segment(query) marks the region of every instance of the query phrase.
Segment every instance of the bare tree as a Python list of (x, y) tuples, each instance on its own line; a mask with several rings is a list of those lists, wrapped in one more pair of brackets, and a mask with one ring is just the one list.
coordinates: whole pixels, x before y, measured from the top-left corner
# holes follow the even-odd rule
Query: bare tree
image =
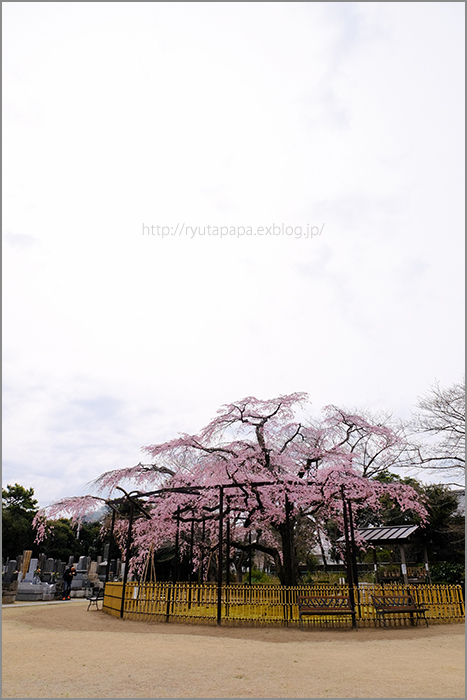
[[(340, 418), (339, 430), (340, 434), (338, 441), (340, 445), (345, 445), (349, 448), (353, 458), (353, 466), (367, 478), (374, 478), (379, 474), (396, 469), (410, 469), (413, 465), (413, 458), (412, 445), (409, 439), (410, 426), (409, 422), (396, 418), (388, 412), (375, 413), (368, 410), (364, 411), (345, 411), (336, 407), (332, 408)], [(373, 425), (373, 431), (368, 430), (368, 425)]]
[[(418, 410), (414, 417), (414, 432), (420, 435), (424, 435), (428, 439), (423, 444), (416, 447), (417, 462), (420, 467), (437, 472), (443, 472), (447, 476), (459, 477), (463, 479), (465, 475), (465, 383), (464, 379), (448, 388), (440, 387), (439, 382), (432, 386), (430, 391), (424, 396), (419, 398), (417, 406)], [(457, 481), (451, 484), (458, 486), (465, 486)]]

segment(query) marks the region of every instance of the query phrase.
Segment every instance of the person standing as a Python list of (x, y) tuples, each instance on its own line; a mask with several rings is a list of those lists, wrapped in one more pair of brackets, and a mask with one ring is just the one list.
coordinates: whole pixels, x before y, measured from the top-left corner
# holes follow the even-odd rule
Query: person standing
[(64, 587), (63, 588), (63, 600), (69, 600), (70, 598), (71, 587), (73, 578), (77, 572), (73, 564), (65, 569), (63, 576)]

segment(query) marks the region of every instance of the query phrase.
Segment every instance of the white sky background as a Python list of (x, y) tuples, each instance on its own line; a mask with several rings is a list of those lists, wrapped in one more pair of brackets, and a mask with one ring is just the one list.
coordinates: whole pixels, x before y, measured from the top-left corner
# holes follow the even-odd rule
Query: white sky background
[[(134, 465), (143, 457), (140, 447), (201, 429), (222, 405), (251, 394), (262, 399), (297, 391), (309, 392), (315, 414), (325, 405), (388, 411), (405, 418), (436, 379), (446, 386), (460, 380), (464, 363), (463, 80), (464, 3), (7, 3), (3, 3), (4, 66), (3, 355), (4, 409), (3, 482), (33, 487), (41, 506), (64, 496), (86, 493), (86, 483), (105, 470)], [(323, 233), (310, 239), (292, 237), (142, 236), (142, 225), (188, 226), (319, 226)]]

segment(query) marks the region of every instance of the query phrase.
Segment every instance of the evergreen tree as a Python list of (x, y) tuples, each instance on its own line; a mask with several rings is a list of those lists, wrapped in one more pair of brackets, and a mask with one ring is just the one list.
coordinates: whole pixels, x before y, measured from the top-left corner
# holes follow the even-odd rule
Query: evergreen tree
[(2, 489), (2, 557), (15, 558), (25, 550), (32, 550), (35, 557), (39, 553), (38, 546), (35, 542), (35, 533), (32, 527), (32, 521), (38, 510), (37, 501), (34, 497), (34, 488), (27, 489), (16, 483), (12, 485), (7, 485), (6, 489)]

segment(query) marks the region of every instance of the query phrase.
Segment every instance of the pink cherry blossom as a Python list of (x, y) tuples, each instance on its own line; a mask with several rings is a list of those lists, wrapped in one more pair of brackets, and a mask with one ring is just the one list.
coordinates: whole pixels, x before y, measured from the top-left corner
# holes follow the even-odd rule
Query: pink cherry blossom
[[(39, 537), (43, 537), (43, 519), (66, 511), (75, 519), (82, 517), (85, 509), (117, 496), (116, 486), (130, 484), (138, 490), (140, 500), (151, 518), (136, 518), (133, 530), (134, 557), (132, 563), (134, 571), (141, 572), (149, 553), (175, 540), (178, 528), (180, 552), (187, 551), (194, 530), (193, 563), (196, 567), (216, 549), (218, 542), (219, 488), (224, 487), (224, 517), (229, 518), (232, 550), (246, 549), (251, 533), (254, 548), (273, 557), (282, 582), (295, 583), (294, 538), (299, 522), (307, 518), (318, 524), (332, 517), (342, 526), (342, 487), (346, 498), (351, 500), (355, 518), (361, 509), (382, 510), (381, 497), (386, 494), (404, 510), (412, 510), (424, 521), (426, 512), (413, 488), (404, 484), (383, 484), (367, 477), (392, 463), (403, 446), (399, 437), (387, 426), (373, 423), (363, 416), (344, 411), (334, 406), (326, 406), (321, 420), (296, 420), (296, 411), (305, 409), (308, 397), (302, 392), (264, 401), (250, 396), (222, 407), (215, 418), (196, 435), (184, 434), (165, 443), (149, 445), (141, 449), (150, 457), (148, 462), (104, 473), (92, 484), (100, 495), (61, 501), (42, 510), (35, 518)], [(119, 521), (115, 533), (124, 550), (126, 523)], [(204, 519), (204, 537), (199, 533)]]

